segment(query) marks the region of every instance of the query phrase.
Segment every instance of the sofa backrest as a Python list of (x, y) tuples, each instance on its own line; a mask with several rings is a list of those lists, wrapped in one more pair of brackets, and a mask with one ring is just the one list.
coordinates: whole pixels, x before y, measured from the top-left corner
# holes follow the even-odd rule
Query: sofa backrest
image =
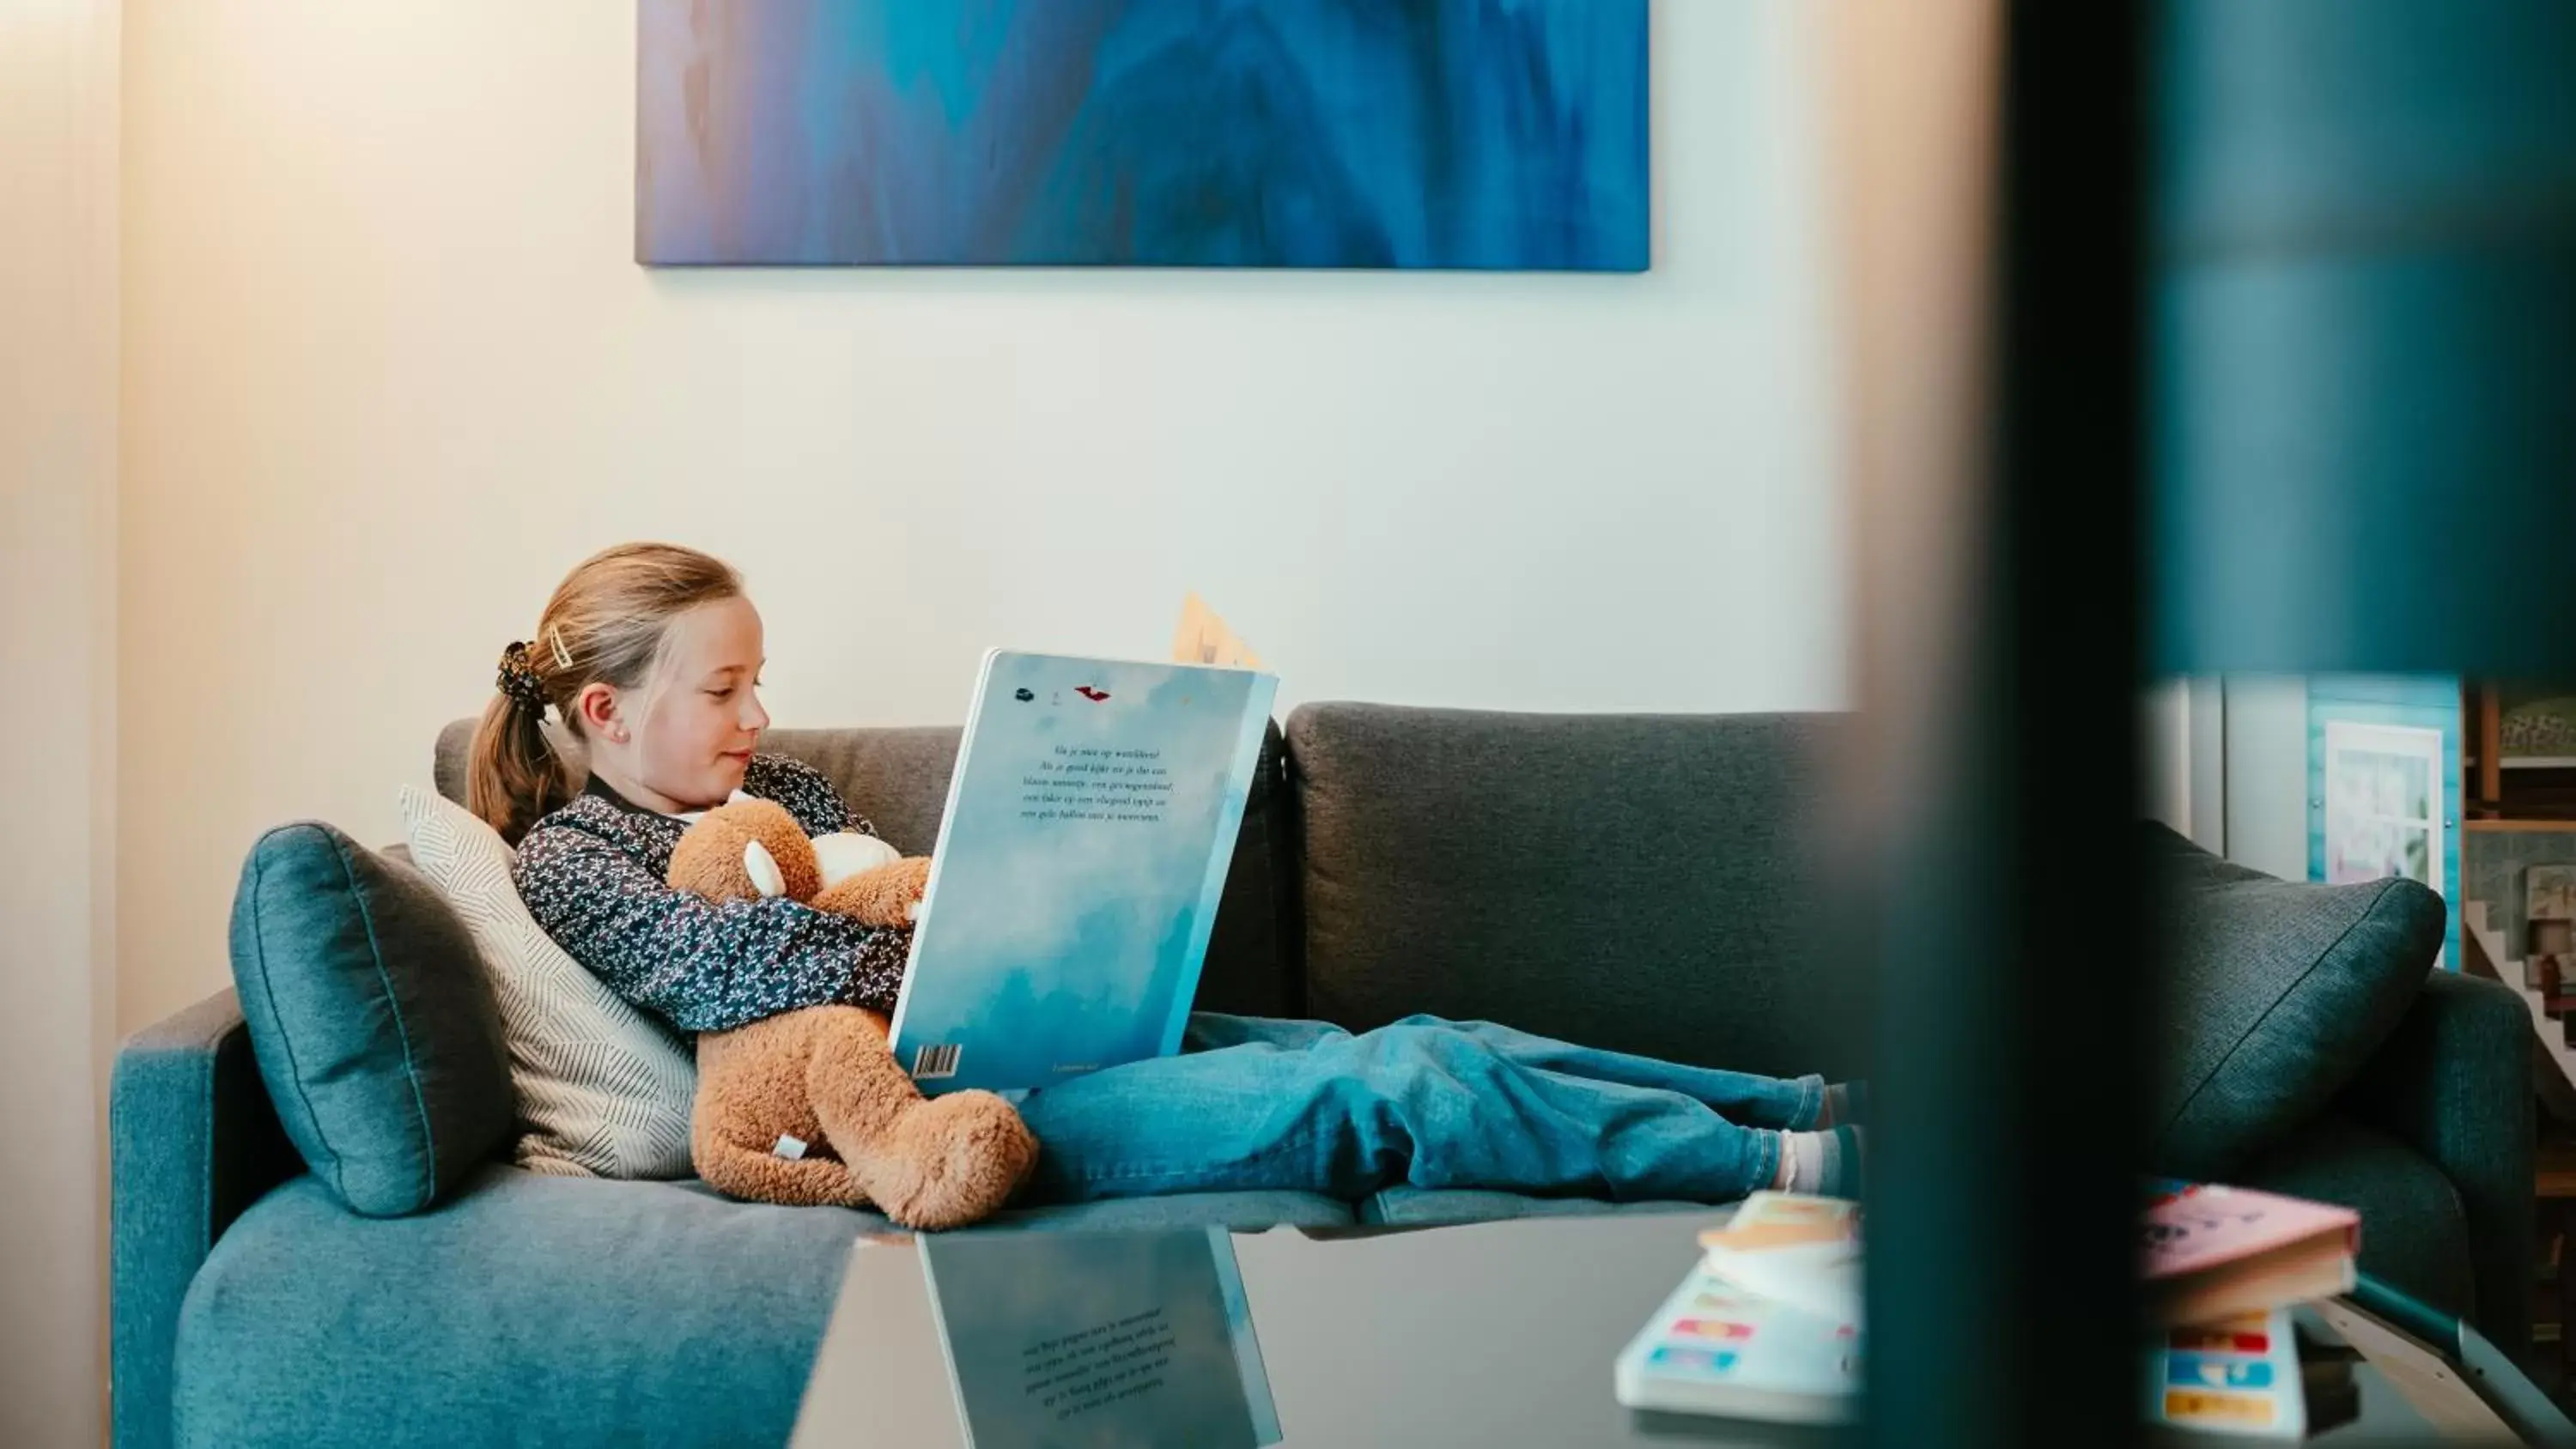
[[(1266, 730), (1258, 771), (1226, 883), (1195, 1002), (1196, 1009), (1249, 1015), (1296, 1016), (1304, 1010), (1295, 964), (1293, 845), (1287, 817), (1280, 733), (1275, 725)], [(907, 854), (928, 854), (936, 840), (963, 728), (956, 726), (773, 730), (763, 737), (764, 749), (801, 760), (821, 771), (883, 838)], [(437, 742), (434, 779), (441, 793), (461, 803), (465, 798), (466, 763), (474, 722), (460, 719), (444, 727)]]
[(1651, 716), (1519, 714), (1322, 703), (1296, 709), (1286, 727), (1291, 781), (1298, 804), (1305, 977), (1310, 1013), (1359, 1029), (1415, 1013), (1493, 1021), (1602, 1048), (1779, 1075), (1850, 1068), (1857, 1057), (1854, 1004), (1836, 1002), (1813, 945), (1821, 934), (1810, 845), (1838, 717), (1818, 715)]
[[(1315, 1016), (1361, 1030), (1413, 1013), (1490, 1020), (1594, 1046), (1773, 1075), (1857, 1069), (1859, 1004), (1834, 997), (1849, 975), (1820, 969), (1821, 911), (1810, 843), (1840, 717), (1828, 715), (1549, 715), (1324, 703), (1301, 708), (1267, 737), (1195, 1004), (1200, 1009), (1269, 1016)], [(919, 853), (934, 844), (961, 729), (945, 727), (771, 731), (764, 746), (814, 764), (898, 848)], [(471, 721), (457, 721), (438, 740), (437, 787), (461, 801)]]

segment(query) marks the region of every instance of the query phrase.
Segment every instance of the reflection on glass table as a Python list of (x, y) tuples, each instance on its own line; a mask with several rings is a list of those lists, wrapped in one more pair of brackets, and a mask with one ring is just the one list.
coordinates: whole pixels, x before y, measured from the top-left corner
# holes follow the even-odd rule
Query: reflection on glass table
[(1278, 1423), (1229, 1235), (1219, 1227), (1125, 1234), (1044, 1233), (924, 1238), (919, 1248), (961, 1418), (975, 1445), (1131, 1445), (1146, 1449), (1253, 1449), (1280, 1441)]
[[(977, 1231), (919, 1239), (887, 1234), (855, 1248), (799, 1414), (799, 1445), (973, 1446), (1282, 1443), (1291, 1446), (1842, 1444), (1852, 1437), (1830, 1425), (1787, 1426), (1624, 1409), (1614, 1398), (1613, 1362), (1701, 1255), (1697, 1238), (1724, 1210), (1543, 1218), (1412, 1230), (1278, 1230), (1227, 1237), (1196, 1228), (1122, 1235)], [(2297, 1310), (2304, 1346), (2349, 1364), (2349, 1399), (2316, 1416), (2320, 1443), (2576, 1443), (2576, 1428), (2471, 1329), (2365, 1279), (2353, 1296)]]

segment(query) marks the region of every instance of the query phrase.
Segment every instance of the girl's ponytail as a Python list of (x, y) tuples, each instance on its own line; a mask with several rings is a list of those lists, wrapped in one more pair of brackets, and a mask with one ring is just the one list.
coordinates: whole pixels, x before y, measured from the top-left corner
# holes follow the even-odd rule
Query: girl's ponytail
[(542, 680), (527, 664), (527, 646), (514, 642), (503, 654), (495, 694), (477, 727), (469, 755), (467, 808), (493, 826), (505, 841), (515, 846), (534, 822), (570, 799), (574, 787), (544, 728), (545, 693)]

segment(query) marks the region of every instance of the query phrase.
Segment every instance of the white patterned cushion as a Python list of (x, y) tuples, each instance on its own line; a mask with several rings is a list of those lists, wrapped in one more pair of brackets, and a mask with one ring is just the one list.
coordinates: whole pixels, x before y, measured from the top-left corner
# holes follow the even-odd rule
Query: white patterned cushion
[(697, 1079), (691, 1054), (676, 1035), (620, 998), (552, 941), (530, 916), (511, 878), (513, 851), (485, 821), (439, 795), (405, 785), (398, 800), (414, 864), (433, 881), (468, 928), (489, 973), (510, 1058), (521, 1133), (514, 1156), (521, 1166), (537, 1172), (628, 1179), (670, 1179), (690, 1176), (690, 1113)]

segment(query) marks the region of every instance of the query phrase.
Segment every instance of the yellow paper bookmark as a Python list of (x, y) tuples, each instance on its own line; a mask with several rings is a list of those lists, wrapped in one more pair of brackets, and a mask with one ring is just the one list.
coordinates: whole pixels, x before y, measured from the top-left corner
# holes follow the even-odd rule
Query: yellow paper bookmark
[(1196, 592), (1186, 594), (1182, 614), (1172, 647), (1172, 660), (1180, 663), (1258, 669), (1263, 665), (1257, 653), (1213, 612)]

